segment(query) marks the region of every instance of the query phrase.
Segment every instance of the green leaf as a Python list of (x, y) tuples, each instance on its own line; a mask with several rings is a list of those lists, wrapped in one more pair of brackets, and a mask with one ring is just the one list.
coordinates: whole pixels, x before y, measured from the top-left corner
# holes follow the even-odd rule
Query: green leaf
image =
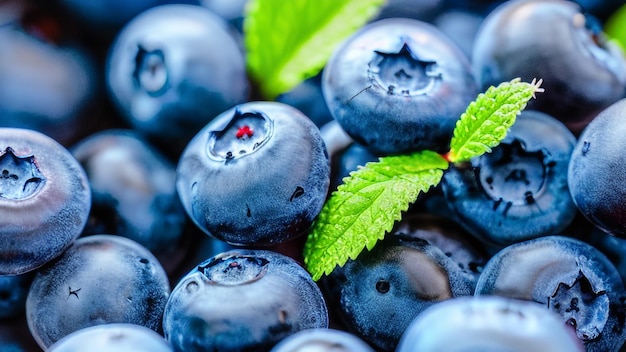
[(488, 88), (486, 92), (479, 94), (475, 101), (470, 104), (457, 122), (453, 134), (450, 151), (445, 157), (451, 162), (465, 161), (491, 151), (491, 149), (499, 144), (515, 121), (517, 116), (526, 106), (528, 101), (535, 97), (535, 93), (544, 91), (540, 86), (543, 81), (522, 82), (518, 77), (508, 82), (504, 82), (497, 86)]
[(406, 155), (383, 156), (378, 162), (371, 162), (351, 173), (331, 196), (324, 206), (306, 241), (304, 249), (304, 263), (315, 281), (325, 274), (330, 273), (337, 265), (343, 266), (348, 259), (354, 259), (365, 247), (369, 250), (393, 228), (395, 222), (399, 220), (410, 204), (416, 201), (419, 194), (438, 184), (449, 164), (440, 154), (432, 151), (424, 151)]
[(260, 87), (262, 94), (268, 99), (272, 99), (296, 86), (305, 79), (313, 76), (321, 70), (337, 46), (376, 15), (386, 0), (250, 0), (244, 22), (244, 38), (247, 55), (248, 70), (251, 76)]

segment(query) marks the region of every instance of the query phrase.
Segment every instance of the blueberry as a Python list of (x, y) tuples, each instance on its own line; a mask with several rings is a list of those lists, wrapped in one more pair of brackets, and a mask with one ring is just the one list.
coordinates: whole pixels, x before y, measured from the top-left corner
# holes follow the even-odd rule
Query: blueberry
[(55, 0), (54, 3), (70, 18), (74, 20), (79, 24), (80, 28), (90, 32), (98, 37), (108, 40), (121, 30), (127, 23), (137, 16), (151, 8), (156, 6), (174, 3), (181, 3), (198, 4), (198, 0), (136, 0), (132, 1), (114, 0), (94, 0), (90, 1), (70, 0)]
[(587, 351), (617, 351), (626, 342), (626, 332), (624, 324), (624, 302), (626, 298), (623, 284), (618, 271), (605, 255), (596, 248), (579, 240), (563, 236), (553, 235), (520, 242), (506, 247), (494, 255), (487, 263), (476, 285), (475, 295), (495, 295), (537, 302), (541, 304), (548, 310), (558, 313), (561, 317), (562, 321), (575, 329), (576, 335), (584, 344)]
[(176, 171), (175, 166), (150, 143), (133, 130), (114, 129), (101, 131), (90, 135), (71, 147), (70, 152), (81, 163), (88, 177), (92, 195), (92, 206), (89, 219), (83, 235), (106, 233), (121, 235), (136, 241), (150, 250), (160, 259), (162, 264), (174, 265), (181, 260), (181, 255), (177, 255), (184, 243), (183, 233), (187, 218), (175, 188)]
[(404, 333), (396, 351), (401, 352), (430, 352), (439, 351), (460, 352), (464, 351), (551, 352), (583, 352), (584, 348), (558, 316), (534, 302), (512, 299), (496, 296), (480, 296), (478, 297), (463, 297), (451, 299), (431, 307), (414, 319)]
[(64, 337), (49, 347), (46, 351), (53, 352), (76, 352), (85, 351), (86, 346), (89, 346), (89, 351), (96, 352), (173, 352), (172, 348), (161, 335), (150, 329), (141, 325), (122, 323), (110, 323), (83, 328), (72, 333)]
[(433, 20), (433, 24), (437, 26), (438, 29), (452, 40), (463, 52), (468, 58), (472, 56), (473, 47), (477, 32), (484, 19), (481, 15), (467, 11), (456, 9), (450, 9), (443, 12)]
[(421, 149), (446, 150), (456, 122), (467, 106), (476, 97), (477, 88), (468, 59), (455, 44), (433, 25), (418, 20), (395, 18), (376, 21), (363, 27), (337, 48), (329, 60), (323, 72), (322, 89), (328, 106), (333, 116), (351, 137), (377, 154), (402, 153)]
[(331, 183), (330, 190), (336, 190), (339, 185), (343, 183), (343, 179), (348, 176), (352, 172), (358, 170), (359, 167), (364, 165), (369, 162), (377, 161), (378, 157), (367, 148), (357, 143), (352, 143), (340, 152), (331, 162)]
[[(89, 117), (100, 104), (98, 80), (96, 61), (82, 45), (61, 29), (61, 20), (32, 5), (33, 2), (19, 1), (13, 8), (8, 1), (8, 16), (10, 20), (0, 22), (0, 93), (0, 127), (10, 127), (34, 129), (49, 136), (66, 147), (92, 130), (94, 123)], [(14, 18), (10, 15), (16, 7)], [(0, 4), (0, 16), (3, 9)]]
[(317, 74), (317, 75), (304, 81), (289, 91), (280, 95), (275, 100), (294, 107), (302, 112), (314, 122), (316, 126), (320, 127), (333, 120), (332, 116), (325, 102), (321, 86), (321, 74)]
[(472, 295), (481, 268), (486, 260), (480, 246), (466, 236), (463, 230), (438, 218), (418, 215), (404, 217), (393, 232), (389, 234), (370, 251), (364, 251), (355, 259), (348, 260), (344, 267), (337, 267), (329, 276), (322, 278), (322, 288), (333, 310), (349, 331), (354, 333), (378, 349), (390, 351), (394, 350), (403, 332), (414, 318), (427, 308), (437, 303), (453, 297)]
[(123, 27), (109, 50), (106, 67), (106, 81), (111, 98), (122, 115), (134, 129), (168, 145), (170, 149), (180, 149), (206, 124), (223, 111), (247, 100), (248, 86), (243, 53), (238, 38), (226, 21), (199, 5), (172, 4), (154, 7), (143, 12)]
[(209, 234), (235, 245), (271, 246), (304, 234), (321, 210), (329, 187), (330, 169), (328, 156), (318, 128), (303, 113), (288, 105), (276, 102), (249, 102), (235, 107), (218, 116), (193, 138), (183, 153), (178, 163), (178, 173), (177, 188), (185, 209), (196, 224)]
[(41, 348), (37, 345), (28, 328), (25, 315), (24, 314), (20, 314), (14, 317), (0, 319), (0, 351), (5, 352), (41, 352)]
[(407, 18), (425, 21), (431, 21), (436, 15), (442, 11), (445, 5), (445, 0), (424, 0), (420, 1), (406, 0), (387, 0), (382, 7), (374, 20), (377, 20), (389, 18)]
[(34, 130), (11, 128), (0, 128), (0, 275), (18, 275), (34, 270), (61, 254), (80, 234), (87, 221), (91, 203), (91, 194), (86, 174), (80, 165), (67, 149), (51, 138)]
[(136, 242), (120, 236), (103, 234), (80, 238), (57, 259), (38, 271), (31, 285), (26, 302), (26, 315), (29, 328), (38, 344), (44, 349), (73, 332), (91, 326), (110, 323), (130, 323), (144, 326), (160, 333), (163, 312), (170, 292), (169, 282), (166, 274), (159, 262), (147, 249)]
[(475, 74), (482, 88), (518, 77), (529, 81), (535, 78), (541, 78), (546, 92), (529, 103), (529, 108), (547, 113), (564, 122), (576, 135), (604, 108), (625, 96), (626, 88), (626, 60), (618, 48), (608, 42), (597, 25), (598, 21), (583, 13), (575, 2), (562, 0), (515, 0), (505, 2), (486, 17), (476, 37), (472, 58)]
[(626, 172), (624, 151), (626, 147), (626, 141), (623, 137), (626, 129), (626, 99), (622, 99), (604, 110), (588, 125), (580, 136), (569, 163), (568, 182), (571, 194), (575, 203), (585, 217), (596, 226), (611, 235), (626, 238), (626, 209), (623, 200), (626, 195)]
[(249, 0), (200, 0), (200, 4), (218, 15), (230, 23), (241, 32), (243, 32), (243, 24), (246, 13), (246, 6)]
[(576, 215), (577, 210), (569, 191), (567, 177), (569, 161), (577, 139), (561, 122), (550, 116), (536, 111), (526, 110), (519, 117), (501, 144), (488, 153), (473, 159), (467, 164), (454, 165), (444, 176), (442, 189), (450, 207), (464, 227), (475, 236), (488, 243), (501, 246), (528, 239), (560, 232), (566, 228)]
[(342, 330), (327, 328), (313, 328), (300, 331), (285, 338), (272, 348), (270, 352), (362, 352), (374, 352), (374, 349), (357, 336)]
[(301, 330), (313, 328), (328, 328), (328, 312), (322, 293), (310, 276), (296, 261), (284, 255), (268, 250), (249, 250), (243, 249), (224, 252), (201, 263), (180, 280), (173, 290), (166, 306), (163, 321), (164, 336), (177, 351), (266, 351), (283, 339)]
[(611, 235), (603, 231), (596, 227), (594, 227), (590, 230), (584, 232), (580, 239), (590, 244), (600, 250), (603, 254), (607, 256), (611, 262), (615, 265), (619, 272), (623, 282), (626, 282), (626, 239)]
[(18, 316), (24, 312), (26, 299), (33, 276), (32, 272), (27, 274), (15, 275), (0, 275), (0, 319), (4, 319)]

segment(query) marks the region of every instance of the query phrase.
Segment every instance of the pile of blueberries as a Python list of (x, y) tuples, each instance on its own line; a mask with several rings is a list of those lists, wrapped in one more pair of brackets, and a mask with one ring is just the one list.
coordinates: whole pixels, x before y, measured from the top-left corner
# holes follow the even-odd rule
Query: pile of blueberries
[[(264, 99), (259, 84), (246, 70), (244, 17), (247, 0), (0, 0), (0, 351), (566, 351), (621, 351), (626, 339), (626, 69), (625, 51), (603, 33), (603, 25), (623, 5), (621, 0), (388, 0), (377, 15), (338, 47), (320, 73), (274, 99)], [(303, 264), (302, 251), (308, 232), (330, 195), (352, 171), (383, 156), (429, 150), (446, 153), (456, 122), (470, 102), (486, 88), (518, 77), (527, 82), (542, 78), (544, 91), (529, 103), (500, 145), (481, 157), (450, 166), (439, 185), (419, 197), (382, 241), (315, 282)]]

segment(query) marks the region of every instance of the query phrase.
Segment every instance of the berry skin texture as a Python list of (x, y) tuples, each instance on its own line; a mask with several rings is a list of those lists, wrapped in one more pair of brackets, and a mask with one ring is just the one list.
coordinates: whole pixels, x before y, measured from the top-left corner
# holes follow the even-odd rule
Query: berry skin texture
[(85, 351), (86, 346), (89, 346), (89, 352), (173, 352), (173, 350), (163, 337), (156, 332), (146, 327), (140, 325), (123, 323), (110, 323), (84, 328), (76, 331), (66, 336), (52, 345), (47, 351), (50, 352), (78, 352)]
[(587, 352), (618, 351), (626, 340), (626, 331), (623, 318), (626, 295), (621, 278), (617, 269), (602, 252), (585, 242), (565, 236), (553, 235), (533, 239), (513, 244), (497, 252), (487, 263), (476, 284), (475, 296), (494, 295), (536, 302), (561, 316), (562, 322), (569, 325), (575, 330), (575, 334), (584, 345)]
[(85, 172), (77, 161), (67, 149), (49, 137), (33, 130), (13, 128), (0, 128), (0, 275), (18, 275), (35, 270), (61, 254), (79, 236), (87, 221), (91, 205), (91, 192)]
[(498, 247), (545, 235), (551, 235), (565, 229), (574, 220), (577, 210), (569, 191), (567, 177), (568, 167), (571, 155), (576, 143), (576, 139), (563, 123), (548, 115), (537, 111), (526, 110), (521, 113), (503, 141), (490, 152), (472, 159), (469, 163), (456, 165), (446, 172), (443, 179), (442, 186), (448, 205), (459, 221), (469, 232), (482, 241)]
[(31, 285), (26, 302), (26, 317), (30, 331), (41, 348), (45, 349), (62, 338), (80, 329), (96, 325), (112, 323), (123, 323), (138, 324), (160, 333), (162, 316), (170, 291), (168, 277), (159, 262), (146, 248), (131, 240), (120, 236), (103, 234), (80, 238), (57, 259), (38, 271)]
[(251, 250), (243, 249), (224, 252), (201, 263), (182, 278), (174, 288), (166, 306), (163, 321), (164, 336), (176, 351), (267, 351), (283, 339), (299, 331), (315, 328), (328, 328), (328, 312), (322, 293), (311, 277), (296, 261), (285, 255), (267, 250)]
[(573, 199), (582, 214), (593, 224), (602, 230), (617, 237), (626, 238), (626, 206), (624, 202), (626, 198), (626, 140), (624, 136), (626, 132), (626, 99), (622, 99), (604, 110), (588, 125), (579, 138), (569, 163), (568, 182)]
[(431, 307), (415, 318), (403, 335), (396, 352), (432, 352), (436, 351), (459, 352), (467, 351), (548, 352), (583, 352), (584, 348), (572, 333), (569, 327), (563, 324), (558, 315), (547, 310), (538, 303), (495, 296), (479, 296), (454, 298)]
[(354, 140), (367, 147), (375, 154), (386, 154), (403, 153), (425, 149), (447, 151), (455, 123), (478, 92), (469, 61), (457, 46), (434, 26), (417, 20), (396, 18), (377, 21), (363, 27), (340, 46), (330, 58), (323, 72), (322, 89), (331, 114)]
[(483, 22), (476, 36), (471, 62), (481, 89), (518, 77), (523, 80), (542, 79), (545, 92), (529, 103), (528, 108), (544, 112), (562, 121), (576, 136), (604, 108), (625, 96), (626, 82), (626, 60), (618, 47), (608, 42), (599, 29), (595, 20), (583, 13), (581, 7), (573, 1), (555, 0), (515, 0), (505, 2), (489, 14)]
[(327, 194), (330, 182), (330, 168), (328, 156), (318, 128), (300, 111), (285, 104), (273, 102), (249, 102), (235, 107), (218, 116), (194, 137), (181, 156), (177, 170), (177, 187), (183, 206), (196, 225), (207, 233), (234, 245), (255, 246), (271, 246), (304, 234), (321, 210)]

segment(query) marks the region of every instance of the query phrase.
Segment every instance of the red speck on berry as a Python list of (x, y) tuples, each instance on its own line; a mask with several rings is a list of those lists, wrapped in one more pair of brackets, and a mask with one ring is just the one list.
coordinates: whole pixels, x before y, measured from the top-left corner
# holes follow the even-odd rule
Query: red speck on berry
[(240, 139), (244, 137), (252, 137), (254, 133), (252, 129), (247, 125), (244, 125), (237, 130), (236, 137)]

